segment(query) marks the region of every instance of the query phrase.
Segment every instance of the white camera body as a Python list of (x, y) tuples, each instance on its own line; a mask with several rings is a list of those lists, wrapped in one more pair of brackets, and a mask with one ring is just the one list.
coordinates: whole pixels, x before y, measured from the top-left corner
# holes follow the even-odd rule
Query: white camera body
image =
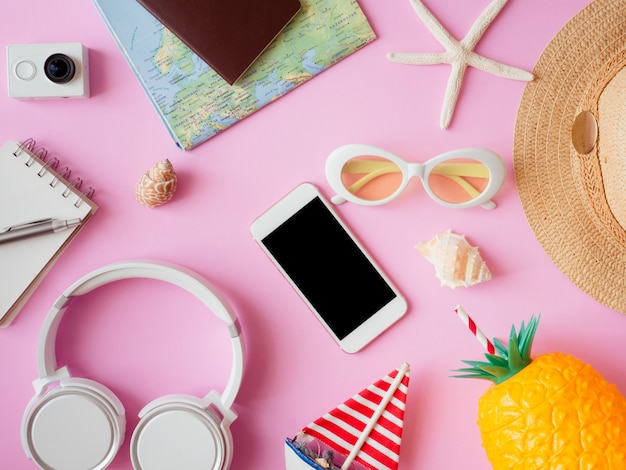
[(7, 75), (8, 93), (10, 97), (23, 99), (87, 98), (90, 94), (88, 49), (79, 43), (60, 43), (56, 44), (31, 44), (7, 45)]

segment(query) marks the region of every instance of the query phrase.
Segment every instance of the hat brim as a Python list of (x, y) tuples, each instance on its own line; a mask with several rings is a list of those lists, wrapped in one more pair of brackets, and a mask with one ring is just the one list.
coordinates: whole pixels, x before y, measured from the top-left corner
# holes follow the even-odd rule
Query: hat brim
[[(619, 312), (626, 313), (626, 233), (611, 212), (605, 196), (598, 157), (598, 144), (592, 152), (584, 155), (577, 152), (572, 143), (572, 128), (577, 116), (584, 111), (589, 111), (596, 116), (599, 97), (606, 84), (626, 65), (626, 3), (622, 0), (595, 0), (576, 15), (561, 29), (543, 52), (534, 70), (535, 80), (526, 84), (516, 121), (513, 156), (516, 185), (527, 220), (537, 239), (558, 268), (577, 286), (601, 303)], [(602, 140), (601, 125), (598, 131), (598, 143)]]

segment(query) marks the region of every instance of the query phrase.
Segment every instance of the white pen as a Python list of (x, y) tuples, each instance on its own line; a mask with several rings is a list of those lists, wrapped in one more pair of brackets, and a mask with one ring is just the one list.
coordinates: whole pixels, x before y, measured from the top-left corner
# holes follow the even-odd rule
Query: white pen
[(0, 233), (0, 243), (8, 242), (34, 236), (57, 232), (78, 226), (82, 222), (81, 219), (75, 219), (63, 220), (48, 218), (6, 228)]

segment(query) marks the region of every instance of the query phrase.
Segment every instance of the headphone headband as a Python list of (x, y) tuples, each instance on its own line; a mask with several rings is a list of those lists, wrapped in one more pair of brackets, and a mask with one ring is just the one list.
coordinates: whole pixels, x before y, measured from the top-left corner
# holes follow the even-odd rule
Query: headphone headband
[(183, 267), (162, 261), (133, 260), (106, 265), (84, 276), (71, 285), (56, 301), (46, 316), (39, 338), (38, 347), (38, 371), (40, 379), (54, 375), (58, 369), (56, 358), (56, 341), (58, 329), (71, 298), (86, 294), (99, 287), (120, 280), (138, 278), (161, 280), (180, 287), (195, 296), (219, 318), (225, 322), (230, 333), (232, 341), (233, 364), (228, 382), (221, 396), (222, 403), (229, 409), (233, 403), (241, 385), (244, 366), (244, 345), (236, 315), (225, 300), (208, 281), (197, 273)]

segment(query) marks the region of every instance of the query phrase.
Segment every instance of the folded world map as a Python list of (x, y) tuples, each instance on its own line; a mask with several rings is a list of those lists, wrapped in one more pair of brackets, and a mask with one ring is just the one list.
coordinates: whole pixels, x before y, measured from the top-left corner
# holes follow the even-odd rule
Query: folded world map
[(202, 143), (295, 88), (377, 38), (367, 19), (355, 0), (301, 0), (302, 9), (235, 85), (231, 86), (136, 1), (120, 2), (116, 0), (94, 0), (95, 5), (129, 64), (177, 145), (186, 151)]

